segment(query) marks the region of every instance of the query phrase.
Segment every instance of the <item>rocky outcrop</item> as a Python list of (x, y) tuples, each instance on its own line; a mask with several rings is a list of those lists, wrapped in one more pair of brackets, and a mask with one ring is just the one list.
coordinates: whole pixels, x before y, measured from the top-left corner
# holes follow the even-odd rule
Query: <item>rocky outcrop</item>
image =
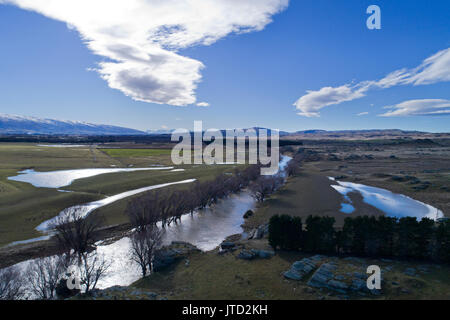
[(264, 259), (268, 259), (274, 256), (275, 254), (275, 252), (273, 251), (265, 250), (261, 250), (251, 249), (252, 252), (255, 253), (258, 258)]
[(289, 270), (283, 273), (283, 274), (285, 278), (298, 281), (303, 279), (305, 276), (311, 272), (316, 269), (322, 258), (323, 257), (318, 255), (310, 258), (305, 258), (299, 261), (294, 262)]
[[(331, 258), (325, 256), (318, 255), (307, 258), (294, 262), (289, 270), (282, 274), (286, 279), (300, 281), (305, 280), (308, 286), (322, 290), (326, 289), (342, 295), (353, 294), (364, 295), (370, 293), (376, 295), (382, 294), (380, 290), (369, 290), (366, 283), (368, 276), (365, 272), (366, 262), (363, 258), (349, 257), (343, 259)], [(360, 271), (349, 272), (349, 268), (355, 270), (362, 270)], [(347, 263), (342, 264), (343, 261)], [(343, 264), (345, 267), (341, 268)]]
[(230, 250), (235, 248), (236, 246), (237, 245), (233, 242), (232, 242), (225, 241), (221, 243), (221, 249), (224, 250)]
[(256, 256), (253, 252), (243, 249), (245, 250), (241, 250), (237, 256), (238, 259), (249, 260), (251, 260), (255, 258)]
[(376, 295), (382, 294), (379, 290), (374, 289), (370, 291), (367, 287), (367, 275), (359, 272), (355, 272), (349, 277), (345, 277), (336, 273), (337, 266), (333, 263), (323, 263), (320, 267), (313, 275), (309, 281), (308, 280), (308, 285), (317, 288), (325, 288), (335, 292), (343, 294), (352, 293), (361, 294), (370, 293)]
[(263, 224), (265, 225), (260, 225), (258, 228), (252, 229), (249, 233), (248, 239), (261, 239), (265, 237), (268, 233), (269, 225), (267, 224)]
[(238, 259), (249, 260), (258, 259), (256, 258), (264, 259), (268, 259), (274, 256), (276, 254), (272, 251), (267, 250), (249, 249), (251, 250), (242, 249), (237, 256)]
[(189, 254), (193, 252), (199, 252), (200, 250), (192, 244), (185, 242), (177, 241), (173, 241), (170, 245), (157, 250), (153, 263), (153, 271), (157, 272), (162, 270), (182, 259), (186, 259)]
[(336, 276), (332, 273), (336, 268), (333, 264), (329, 263), (323, 263), (319, 268), (312, 276), (308, 283), (309, 286), (314, 287), (321, 288), (325, 288), (328, 286), (328, 282), (334, 278)]

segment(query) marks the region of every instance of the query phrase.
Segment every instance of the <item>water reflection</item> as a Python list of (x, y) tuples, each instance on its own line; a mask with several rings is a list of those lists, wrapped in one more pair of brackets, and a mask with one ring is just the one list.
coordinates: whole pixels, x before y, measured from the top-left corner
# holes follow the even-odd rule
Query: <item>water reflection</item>
[(361, 194), (364, 202), (382, 211), (389, 216), (400, 218), (408, 216), (411, 217), (415, 217), (419, 220), (425, 217), (435, 220), (443, 217), (443, 212), (440, 210), (434, 207), (401, 194), (397, 194), (385, 189), (355, 183), (338, 181), (334, 179), (331, 179), (340, 185), (332, 185), (333, 188), (344, 196), (344, 199), (349, 199), (347, 195), (350, 192), (357, 192)]
[[(194, 213), (194, 215), (187, 214), (181, 217), (181, 223), (176, 224), (172, 224), (163, 230), (163, 244), (167, 245), (174, 241), (185, 241), (193, 244), (203, 251), (211, 250), (215, 248), (229, 235), (241, 233), (243, 228), (241, 226), (244, 222), (243, 215), (247, 210), (254, 209), (255, 202), (248, 192), (242, 192), (222, 200), (212, 207), (204, 209)], [(131, 261), (130, 255), (131, 241), (127, 236), (115, 242), (105, 245), (98, 243), (97, 253), (105, 256), (112, 263), (107, 275), (98, 283), (99, 288), (106, 288), (115, 285), (128, 285), (137, 280), (141, 277), (141, 271), (137, 264)]]
[(7, 178), (10, 180), (29, 183), (36, 187), (57, 188), (68, 186), (75, 180), (108, 173), (140, 171), (157, 170), (166, 170), (173, 169), (173, 167), (153, 167), (149, 168), (103, 168), (85, 169), (63, 170), (44, 172), (37, 172), (32, 169), (25, 170), (18, 172), (19, 175)]

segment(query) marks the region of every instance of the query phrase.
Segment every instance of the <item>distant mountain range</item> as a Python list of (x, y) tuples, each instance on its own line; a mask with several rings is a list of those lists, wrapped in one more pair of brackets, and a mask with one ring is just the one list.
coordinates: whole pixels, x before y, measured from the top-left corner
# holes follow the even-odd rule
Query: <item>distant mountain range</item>
[(449, 138), (449, 133), (432, 133), (417, 131), (411, 131), (396, 129), (371, 129), (369, 130), (340, 130), (336, 131), (316, 130), (308, 130), (289, 133), (289, 138), (294, 139), (351, 139), (355, 140), (360, 139), (387, 139), (410, 138), (412, 139), (417, 138)]
[(0, 114), (0, 134), (21, 134), (70, 135), (145, 135), (145, 132), (133, 129), (116, 126), (96, 124), (74, 121), (68, 121), (48, 119), (43, 119), (32, 117)]
[[(90, 135), (94, 136), (107, 135), (113, 135), (117, 136), (124, 135), (151, 135), (155, 136), (162, 135), (170, 135), (173, 129), (148, 130), (146, 132), (134, 129), (110, 125), (94, 124), (76, 121), (69, 121), (49, 119), (44, 119), (32, 117), (0, 114), (0, 134), (16, 134), (20, 135), (24, 134), (35, 135)], [(341, 130), (337, 131), (315, 130), (308, 130), (292, 132), (280, 131), (280, 137), (288, 137), (291, 139), (336, 139), (345, 138), (356, 139), (363, 138), (361, 139), (412, 137), (449, 137), (448, 133), (434, 134), (416, 131), (407, 131), (396, 129), (391, 129), (379, 130), (376, 129), (372, 130)], [(272, 130), (260, 127), (247, 128), (248, 129), (253, 129), (258, 135), (261, 129), (266, 129), (269, 136)], [(220, 130), (225, 137), (226, 130)]]

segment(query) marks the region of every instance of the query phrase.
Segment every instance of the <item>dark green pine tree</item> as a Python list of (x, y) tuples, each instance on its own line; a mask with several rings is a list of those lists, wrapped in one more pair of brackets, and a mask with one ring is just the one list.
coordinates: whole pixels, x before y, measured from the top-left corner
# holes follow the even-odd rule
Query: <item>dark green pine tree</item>
[(417, 251), (417, 244), (416, 237), (418, 230), (418, 220), (414, 217), (404, 217), (399, 220), (397, 227), (397, 234), (398, 236), (395, 247), (395, 255), (402, 258), (414, 258)]
[(280, 215), (274, 215), (270, 218), (269, 225), (269, 235), (268, 237), (269, 245), (275, 250), (280, 246), (282, 241), (281, 238), (282, 234), (281, 227)]
[(434, 259), (440, 262), (450, 263), (450, 220), (446, 220), (439, 223), (436, 229), (435, 234), (435, 240), (433, 245)]
[(335, 219), (332, 217), (321, 217), (309, 215), (306, 220), (306, 229), (305, 238), (303, 242), (303, 250), (307, 252), (318, 253), (331, 253), (335, 251), (336, 244), (335, 241), (335, 231), (334, 227)]
[(435, 223), (433, 220), (426, 218), (422, 218), (418, 224), (418, 228), (415, 237), (415, 248), (414, 257), (418, 259), (431, 259), (433, 254), (432, 253), (432, 246), (433, 238), (435, 230)]
[(390, 257), (394, 255), (394, 245), (396, 238), (396, 231), (397, 223), (398, 219), (393, 217), (380, 216), (378, 219), (378, 236), (380, 243), (379, 252), (379, 256)]

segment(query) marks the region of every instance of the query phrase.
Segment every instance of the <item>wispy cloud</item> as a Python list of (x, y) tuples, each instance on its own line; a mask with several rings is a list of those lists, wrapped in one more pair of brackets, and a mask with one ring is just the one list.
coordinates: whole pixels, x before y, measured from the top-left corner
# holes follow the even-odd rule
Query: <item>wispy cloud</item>
[(209, 45), (232, 33), (241, 33), (261, 30), (272, 21), (272, 16), (286, 8), (289, 0), (216, 0), (212, 1), (198, 0), (171, 0), (157, 1), (135, 0), (93, 0), (89, 1), (79, 0), (0, 0), (0, 4), (12, 4), (24, 9), (35, 11), (46, 16), (66, 23), (72, 29), (77, 30), (90, 50), (97, 55), (105, 57), (107, 61), (99, 63), (96, 70), (111, 88), (119, 90), (132, 99), (145, 102), (181, 106), (196, 103), (195, 89), (201, 78), (201, 70), (204, 66), (200, 61), (177, 54), (178, 50), (196, 45)]
[(380, 115), (384, 117), (405, 116), (416, 116), (433, 115), (435, 116), (450, 115), (450, 100), (442, 99), (420, 99), (416, 100), (411, 100), (405, 101), (396, 105), (383, 107), (392, 110)]
[(358, 113), (357, 116), (362, 116), (367, 115), (370, 113), (368, 112), (360, 112), (362, 113)]
[(369, 90), (375, 88), (384, 89), (400, 85), (423, 85), (446, 81), (450, 81), (450, 47), (439, 52), (424, 60), (418, 67), (410, 69), (402, 69), (392, 72), (380, 80), (374, 81), (365, 81), (355, 84), (347, 84), (337, 87), (324, 87), (316, 91), (308, 91), (294, 103), (299, 115), (310, 117), (315, 117), (320, 116), (320, 110), (327, 106), (334, 105), (364, 97)]
[(208, 107), (211, 105), (209, 103), (205, 102), (200, 102), (196, 104), (197, 106), (202, 107)]

